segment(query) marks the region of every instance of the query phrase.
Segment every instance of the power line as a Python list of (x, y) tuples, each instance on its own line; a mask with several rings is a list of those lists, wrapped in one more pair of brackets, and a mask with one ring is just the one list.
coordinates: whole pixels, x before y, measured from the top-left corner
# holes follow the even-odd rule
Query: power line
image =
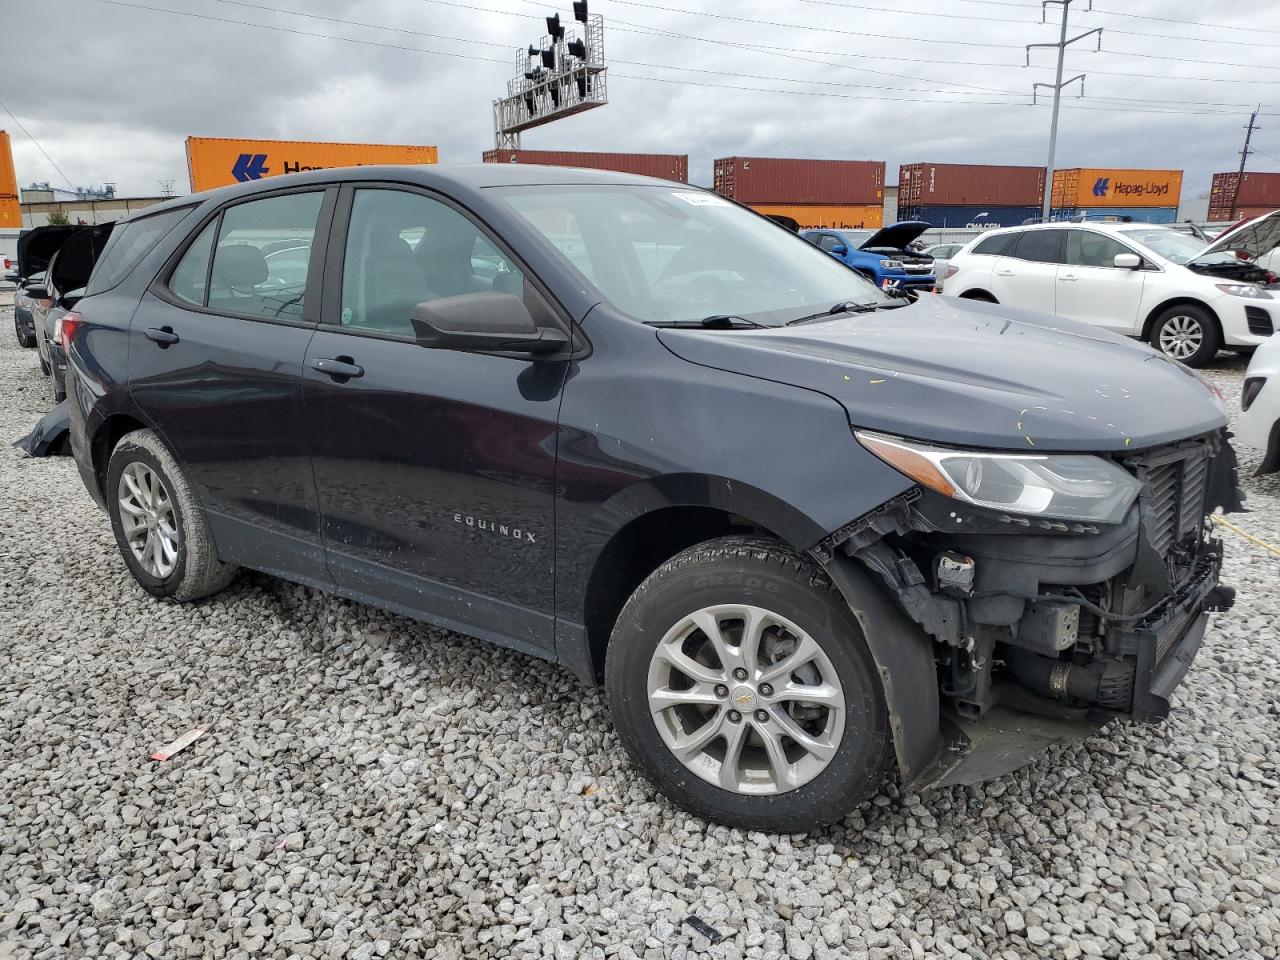
[[(958, 91), (908, 87), (882, 86), (803, 78), (751, 74), (623, 59), (611, 58), (611, 62), (654, 69), (666, 69), (776, 82), (807, 83), (825, 86), (918, 93), (949, 93), (955, 95), (974, 95)], [(509, 48), (511, 44), (435, 33), (316, 14), (295, 9), (274, 7), (242, 0), (215, 0), (220, 3), (248, 8), (270, 13), (301, 17), (352, 26), (437, 39)], [(1176, 104), (1197, 106), (1242, 107), (1250, 104), (1163, 99), (1160, 105)], [(972, 86), (974, 90), (984, 94), (1005, 95), (1023, 100), (1026, 95), (1020, 91)], [(1110, 97), (1104, 95), (1091, 97), (1091, 100), (1146, 104), (1146, 99), (1126, 97)], [(928, 81), (928, 78), (878, 71), (866, 71), (900, 79)], [(863, 69), (825, 61), (803, 59), (808, 62), (848, 69)], [(754, 49), (752, 45), (724, 42), (731, 46), (749, 50)], [(444, 5), (462, 7), (469, 5), (449, 2)], [(531, 5), (546, 6), (534, 0), (527, 0)], [(934, 81), (954, 87), (949, 80)]]
[[(1125, 12), (1095, 9), (1088, 12), (1106, 16), (1120, 17), (1167, 23), (1201, 28), (1205, 28), (1244, 31), (1252, 33), (1265, 33), (1280, 34), (1280, 30), (1256, 27), (1227, 24), (1216, 24)], [(967, 0), (967, 2), (979, 2), (979, 0)]]
[[(935, 39), (844, 30), (831, 27), (789, 23), (659, 5), (638, 0), (611, 0), (615, 3), (666, 12), (763, 26), (858, 36), (876, 39), (1002, 49), (1019, 49), (1024, 45), (1003, 43), (986, 43), (948, 39)], [(1100, 52), (1104, 54), (1220, 66), (1229, 66), (1250, 69), (1280, 70), (1280, 66), (1260, 64), (1249, 64), (1158, 55), (1125, 50), (1105, 50)]]
[(726, 14), (664, 6), (635, 0), (610, 0), (615, 3), (660, 11), (777, 28), (798, 29), (874, 39), (973, 47), (1021, 49), (1021, 45), (1005, 43), (988, 43), (950, 39), (935, 39), (849, 30), (826, 26), (815, 26), (772, 21)]
[(64, 180), (70, 188), (74, 190), (75, 186), (70, 179), (47, 151), (22, 123), (20, 119), (10, 110), (4, 102), (0, 100), (0, 106), (22, 132), (36, 147), (44, 157)]
[[(347, 37), (298, 29), (153, 6), (124, 0), (89, 0), (96, 3), (268, 30), (303, 36), (416, 53), (434, 54), (465, 60), (506, 64), (508, 60)], [(688, 85), (798, 96), (813, 96), (873, 102), (897, 102), (997, 106), (1007, 107), (1025, 105), (1007, 101), (951, 100), (932, 98), (873, 96), (771, 88), (751, 87), (614, 72), (614, 76), (646, 82), (681, 83)], [(1125, 106), (1110, 108), (1100, 105), (1089, 109), (1111, 112), (1192, 115), (1223, 115), (1221, 110), (1167, 110)], [(961, 95), (959, 91), (943, 91), (948, 96)], [(1009, 96), (1012, 92), (996, 91), (996, 95)], [(817, 81), (788, 80), (784, 82), (821, 82)], [(663, 69), (683, 69), (668, 67)]]

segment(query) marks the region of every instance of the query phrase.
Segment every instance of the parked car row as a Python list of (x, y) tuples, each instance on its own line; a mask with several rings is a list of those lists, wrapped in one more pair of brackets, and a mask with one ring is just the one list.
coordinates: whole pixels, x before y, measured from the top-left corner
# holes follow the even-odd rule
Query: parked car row
[(20, 346), (37, 349), (40, 366), (47, 378), (50, 399), (56, 404), (65, 398), (66, 360), (62, 332), (62, 320), (78, 303), (90, 275), (111, 234), (113, 223), (91, 225), (51, 225), (24, 231), (18, 238), (16, 270), (4, 278), (15, 283), (15, 334)]
[(1052, 314), (1145, 340), (1171, 358), (1193, 367), (1207, 365), (1222, 347), (1247, 352), (1268, 341), (1280, 319), (1280, 288), (1272, 271), (1257, 260), (1270, 255), (1280, 241), (1279, 210), (1227, 231), (1209, 243), (1169, 226), (1135, 223), (1052, 223), (989, 231), (954, 254), (938, 286), (943, 295), (986, 301)]

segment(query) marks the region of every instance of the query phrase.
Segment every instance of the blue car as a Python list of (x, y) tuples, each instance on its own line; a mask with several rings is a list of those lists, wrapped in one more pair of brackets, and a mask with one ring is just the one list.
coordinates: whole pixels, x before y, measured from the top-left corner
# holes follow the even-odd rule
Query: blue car
[(931, 224), (921, 221), (905, 221), (875, 230), (860, 230), (808, 229), (801, 232), (803, 237), (866, 277), (882, 289), (895, 288), (908, 291), (931, 291), (936, 282), (932, 256), (907, 249), (909, 244), (930, 228)]

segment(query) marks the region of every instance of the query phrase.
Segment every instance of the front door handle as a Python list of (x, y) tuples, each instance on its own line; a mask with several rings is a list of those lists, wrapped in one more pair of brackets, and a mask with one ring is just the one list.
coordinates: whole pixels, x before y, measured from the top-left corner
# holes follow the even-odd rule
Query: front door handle
[(361, 377), (364, 372), (363, 368), (355, 363), (351, 357), (339, 357), (335, 358), (316, 358), (311, 360), (309, 365), (315, 370), (325, 374), (340, 382), (344, 382), (349, 379)]
[(157, 328), (145, 328), (145, 336), (163, 348), (179, 342), (180, 337), (168, 326)]
[(1008, 277), (1014, 275), (1014, 271), (1009, 269), (1003, 269), (995, 271), (997, 276)]
[(1078, 278), (1073, 274), (1067, 274), (1059, 277), (1059, 280), (1066, 282), (1073, 282)]

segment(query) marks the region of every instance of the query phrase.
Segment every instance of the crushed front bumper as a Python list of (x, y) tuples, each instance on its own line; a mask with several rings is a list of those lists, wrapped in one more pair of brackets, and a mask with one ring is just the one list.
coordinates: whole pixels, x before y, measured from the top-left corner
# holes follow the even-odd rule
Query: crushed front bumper
[(1038, 715), (1002, 703), (978, 719), (966, 718), (948, 709), (943, 715), (944, 749), (936, 764), (912, 783), (916, 788), (974, 784), (997, 778), (1027, 765), (1052, 744), (1083, 741), (1109, 720), (1126, 717), (1149, 722), (1161, 720), (1169, 714), (1171, 694), (1188, 671), (1202, 643), (1210, 611), (1229, 609), (1234, 599), (1234, 590), (1218, 584), (1222, 555), (1209, 554), (1195, 576), (1158, 612), (1135, 626), (1126, 639), (1137, 661), (1133, 707), (1128, 713), (1082, 708), (1061, 710), (1054, 716)]

